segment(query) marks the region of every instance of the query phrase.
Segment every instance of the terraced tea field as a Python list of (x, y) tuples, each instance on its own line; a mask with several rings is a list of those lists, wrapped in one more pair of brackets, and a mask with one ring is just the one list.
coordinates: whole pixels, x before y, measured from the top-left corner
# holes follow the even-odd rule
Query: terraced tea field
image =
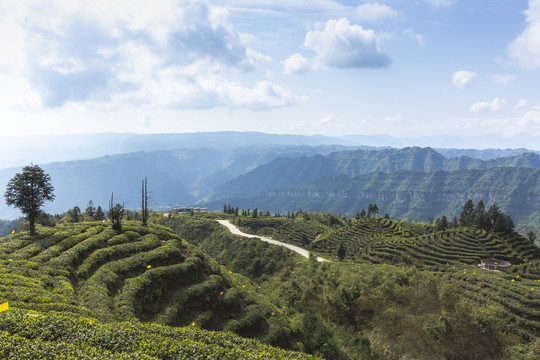
[[(382, 218), (365, 218), (342, 223), (340, 226), (328, 227), (315, 220), (292, 219), (273, 219), (272, 223), (276, 225), (272, 233), (264, 219), (241, 220), (245, 230), (253, 231), (265, 227), (265, 232), (283, 241), (304, 247), (336, 261), (336, 250), (341, 242), (347, 251), (344, 261), (351, 263), (392, 264), (396, 266), (412, 266), (421, 271), (427, 271), (456, 283), (461, 290), (458, 295), (475, 302), (491, 304), (500, 309), (501, 315), (507, 322), (507, 331), (516, 333), (527, 342), (540, 336), (540, 257), (539, 248), (517, 233), (491, 233), (474, 228), (458, 228), (441, 231), (435, 231), (427, 225), (394, 221)], [(506, 272), (485, 270), (478, 267), (481, 259), (493, 257), (513, 263)]]
[[(19, 345), (32, 347), (31, 340), (36, 337), (43, 340), (39, 347), (65, 351), (78, 350), (92, 355), (94, 345), (81, 335), (73, 336), (69, 345), (50, 344), (51, 341), (67, 342), (68, 334), (58, 335), (26, 330), (17, 324), (18, 319), (24, 323), (36, 322), (35, 329), (47, 328), (44, 322), (68, 327), (67, 323), (75, 321), (80, 331), (93, 333), (102, 332), (116, 333), (116, 323), (120, 333), (125, 330), (133, 336), (144, 337), (163, 336), (172, 355), (175, 346), (190, 346), (216, 336), (216, 342), (201, 348), (203, 352), (222, 351), (225, 358), (241, 358), (265, 358), (232, 345), (225, 351), (227, 341), (250, 343), (228, 334), (221, 336), (162, 327), (140, 325), (141, 321), (164, 325), (231, 331), (247, 337), (256, 337), (266, 343), (290, 347), (294, 342), (288, 331), (289, 324), (283, 310), (268, 302), (258, 286), (245, 277), (230, 272), (180, 238), (168, 228), (155, 225), (144, 227), (137, 222), (125, 222), (123, 234), (118, 234), (106, 223), (88, 223), (66, 224), (51, 228), (40, 228), (36, 236), (31, 237), (25, 233), (10, 235), (0, 239), (0, 303), (9, 302), (9, 310), (0, 314), (0, 336), (12, 345), (2, 346), (3, 358)], [(131, 344), (104, 345), (100, 343), (97, 347), (111, 352), (111, 359), (123, 345), (136, 353), (147, 349), (133, 340)], [(155, 358), (161, 345), (147, 344), (152, 351), (148, 358)], [(175, 333), (186, 332), (191, 340), (177, 340)], [(252, 341), (253, 349), (263, 345)], [(157, 358), (177, 358), (171, 355)]]

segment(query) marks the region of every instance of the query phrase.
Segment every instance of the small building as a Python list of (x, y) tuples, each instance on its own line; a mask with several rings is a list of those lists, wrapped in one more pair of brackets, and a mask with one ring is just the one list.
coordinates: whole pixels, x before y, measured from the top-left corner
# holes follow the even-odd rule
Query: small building
[(179, 207), (177, 207), (170, 210), (170, 213), (178, 214), (179, 213), (183, 213), (196, 212), (198, 213), (203, 212), (207, 212), (207, 208), (205, 207), (182, 206), (181, 206)]
[(511, 267), (512, 265), (510, 262), (502, 260), (491, 258), (487, 258), (489, 259), (485, 259), (481, 260), (481, 262), (478, 266), (481, 268), (488, 270), (503, 271), (505, 271)]

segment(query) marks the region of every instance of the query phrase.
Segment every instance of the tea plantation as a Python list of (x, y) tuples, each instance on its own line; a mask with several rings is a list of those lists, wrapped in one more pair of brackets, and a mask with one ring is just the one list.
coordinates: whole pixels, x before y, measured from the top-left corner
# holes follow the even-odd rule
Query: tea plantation
[[(380, 217), (367, 217), (349, 220), (319, 213), (308, 213), (294, 219), (282, 217), (237, 217), (231, 220), (245, 232), (267, 236), (305, 248), (332, 261), (330, 264), (315, 264), (285, 269), (278, 282), (270, 280), (266, 285), (280, 293), (272, 300), (301, 312), (307, 303), (325, 316), (329, 323), (341, 330), (336, 332), (336, 337), (342, 341), (342, 349), (353, 355), (356, 351), (350, 343), (352, 334), (368, 343), (374, 354), (358, 358), (379, 358), (402, 359), (472, 358), (533, 359), (540, 357), (540, 252), (538, 247), (516, 232), (490, 232), (473, 227), (458, 227), (437, 231), (433, 225), (392, 220)], [(215, 232), (207, 235), (200, 233), (198, 239), (187, 239), (200, 244), (205, 251), (228, 264), (234, 265), (236, 261), (220, 255), (219, 243), (214, 240), (220, 230), (208, 220), (180, 220), (170, 219), (169, 223), (176, 230), (201, 228), (203, 223)], [(513, 263), (507, 271), (492, 271), (477, 267), (481, 260), (492, 257)], [(341, 261), (337, 256), (337, 250), (340, 245), (346, 250)], [(241, 248), (233, 242), (227, 240), (228, 247)], [(254, 274), (244, 273), (254, 278)]]
[(0, 358), (19, 359), (66, 358), (124, 359), (304, 359), (312, 356), (271, 347), (262, 343), (298, 350), (297, 340), (290, 328), (290, 323), (283, 309), (272, 304), (253, 281), (227, 270), (195, 247), (178, 237), (171, 229), (157, 225), (141, 226), (139, 222), (124, 222), (122, 234), (113, 231), (107, 222), (68, 223), (49, 228), (38, 228), (37, 234), (18, 233), (0, 238), (0, 304), (8, 304), (8, 309), (0, 313)]

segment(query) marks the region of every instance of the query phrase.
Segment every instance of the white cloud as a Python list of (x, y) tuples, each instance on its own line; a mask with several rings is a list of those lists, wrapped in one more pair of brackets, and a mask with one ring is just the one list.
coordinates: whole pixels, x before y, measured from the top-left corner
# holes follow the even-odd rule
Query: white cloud
[(516, 76), (515, 75), (503, 74), (496, 74), (492, 76), (493, 81), (500, 84), (507, 85), (514, 80), (515, 80)]
[(458, 88), (463, 88), (468, 86), (477, 76), (477, 74), (473, 72), (462, 70), (455, 72), (453, 75), (452, 81), (454, 86)]
[(470, 109), (471, 112), (477, 112), (487, 110), (491, 110), (489, 111), (494, 112), (498, 111), (504, 107), (506, 103), (506, 100), (498, 98), (494, 98), (491, 102), (477, 102), (472, 105)]
[(317, 54), (315, 60), (319, 65), (337, 68), (378, 68), (388, 66), (391, 62), (389, 57), (381, 47), (379, 38), (375, 34), (373, 30), (365, 30), (362, 26), (356, 25), (351, 25), (346, 18), (336, 20), (329, 20), (326, 24), (324, 31), (309, 31), (306, 35), (304, 45), (306, 48), (314, 50)]
[(508, 57), (515, 59), (523, 67), (529, 69), (536, 69), (540, 68), (540, 0), (529, 0), (529, 9), (525, 11), (526, 17), (526, 28), (517, 38), (508, 45), (507, 50)]
[(404, 34), (410, 38), (414, 40), (422, 47), (426, 46), (425, 45), (425, 41), (424, 37), (420, 34), (416, 33), (411, 29), (406, 29), (405, 31), (404, 29)]
[(362, 26), (356, 25), (351, 25), (346, 17), (338, 20), (328, 20), (323, 30), (312, 30), (307, 33), (303, 44), (306, 49), (313, 50), (316, 54), (313, 58), (307, 59), (296, 53), (284, 61), (284, 71), (289, 72), (315, 70), (321, 70), (331, 68), (345, 69), (346, 68), (380, 68), (389, 66), (391, 62), (390, 58), (382, 48), (380, 42), (380, 38), (375, 34), (373, 30), (365, 30)]
[(366, 3), (358, 6), (355, 11), (355, 19), (361, 22), (375, 22), (387, 19), (396, 18), (399, 14), (398, 12), (387, 5), (383, 5), (378, 3)]
[(296, 73), (300, 73), (313, 71), (313, 68), (309, 60), (298, 53), (296, 53), (287, 58), (283, 63), (283, 69), (284, 73), (289, 74)]
[(423, 0), (427, 3), (435, 7), (447, 7), (452, 5), (454, 1), (450, 0)]
[[(132, 0), (77, 2), (66, 2), (62, 0), (50, 0), (46, 5), (40, 1), (23, 1), (7, 0), (2, 3), (4, 14), (0, 20), (0, 30), (0, 42), (6, 43), (13, 57), (0, 55), (0, 72), (27, 78), (30, 84), (39, 94), (45, 107), (59, 107), (70, 102), (105, 103), (115, 101), (177, 107), (207, 107), (225, 105), (259, 108), (288, 105), (294, 102), (295, 97), (279, 86), (262, 82), (250, 88), (225, 78), (231, 70), (248, 71), (272, 61), (270, 57), (245, 46), (243, 39), (249, 39), (249, 34), (240, 34), (231, 23), (227, 9), (209, 6), (205, 0), (176, 1), (172, 0)], [(246, 99), (237, 99), (238, 93), (243, 93)], [(165, 89), (166, 95), (161, 97), (160, 88)], [(15, 36), (16, 42), (11, 40), (11, 33)]]
[(262, 110), (270, 108), (287, 106), (302, 102), (303, 98), (295, 96), (289, 91), (269, 81), (257, 81), (253, 87), (245, 87), (237, 82), (230, 80), (219, 74), (219, 70), (214, 70), (211, 64), (207, 61), (202, 61), (187, 67), (171, 67), (155, 72), (152, 79), (147, 79), (142, 87), (116, 94), (112, 97), (113, 103), (130, 103), (153, 108), (207, 109), (220, 106), (231, 108), (247, 108), (255, 110)]
[(515, 104), (514, 109), (518, 109), (523, 107), (527, 105), (527, 103), (525, 99), (520, 99), (516, 105)]

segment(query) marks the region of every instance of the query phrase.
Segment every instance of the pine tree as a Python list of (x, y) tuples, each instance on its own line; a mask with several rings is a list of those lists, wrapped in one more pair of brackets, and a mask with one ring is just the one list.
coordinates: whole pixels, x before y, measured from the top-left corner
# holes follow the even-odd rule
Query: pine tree
[(86, 209), (85, 210), (84, 214), (92, 219), (94, 219), (95, 214), (96, 210), (96, 209), (94, 205), (92, 200), (90, 200), (88, 204)]
[(115, 230), (120, 233), (122, 232), (122, 228), (121, 221), (123, 217), (124, 213), (124, 206), (118, 203), (114, 205), (113, 206), (114, 200), (114, 194), (112, 194), (111, 199), (109, 203), (109, 209), (108, 216), (112, 223), (112, 229)]
[(94, 219), (97, 221), (101, 221), (105, 219), (105, 214), (102, 209), (101, 206), (98, 206), (98, 207), (95, 214)]
[(475, 212), (474, 205), (471, 199), (469, 199), (465, 204), (460, 214), (460, 218), (459, 220), (460, 226), (472, 226), (475, 222)]

